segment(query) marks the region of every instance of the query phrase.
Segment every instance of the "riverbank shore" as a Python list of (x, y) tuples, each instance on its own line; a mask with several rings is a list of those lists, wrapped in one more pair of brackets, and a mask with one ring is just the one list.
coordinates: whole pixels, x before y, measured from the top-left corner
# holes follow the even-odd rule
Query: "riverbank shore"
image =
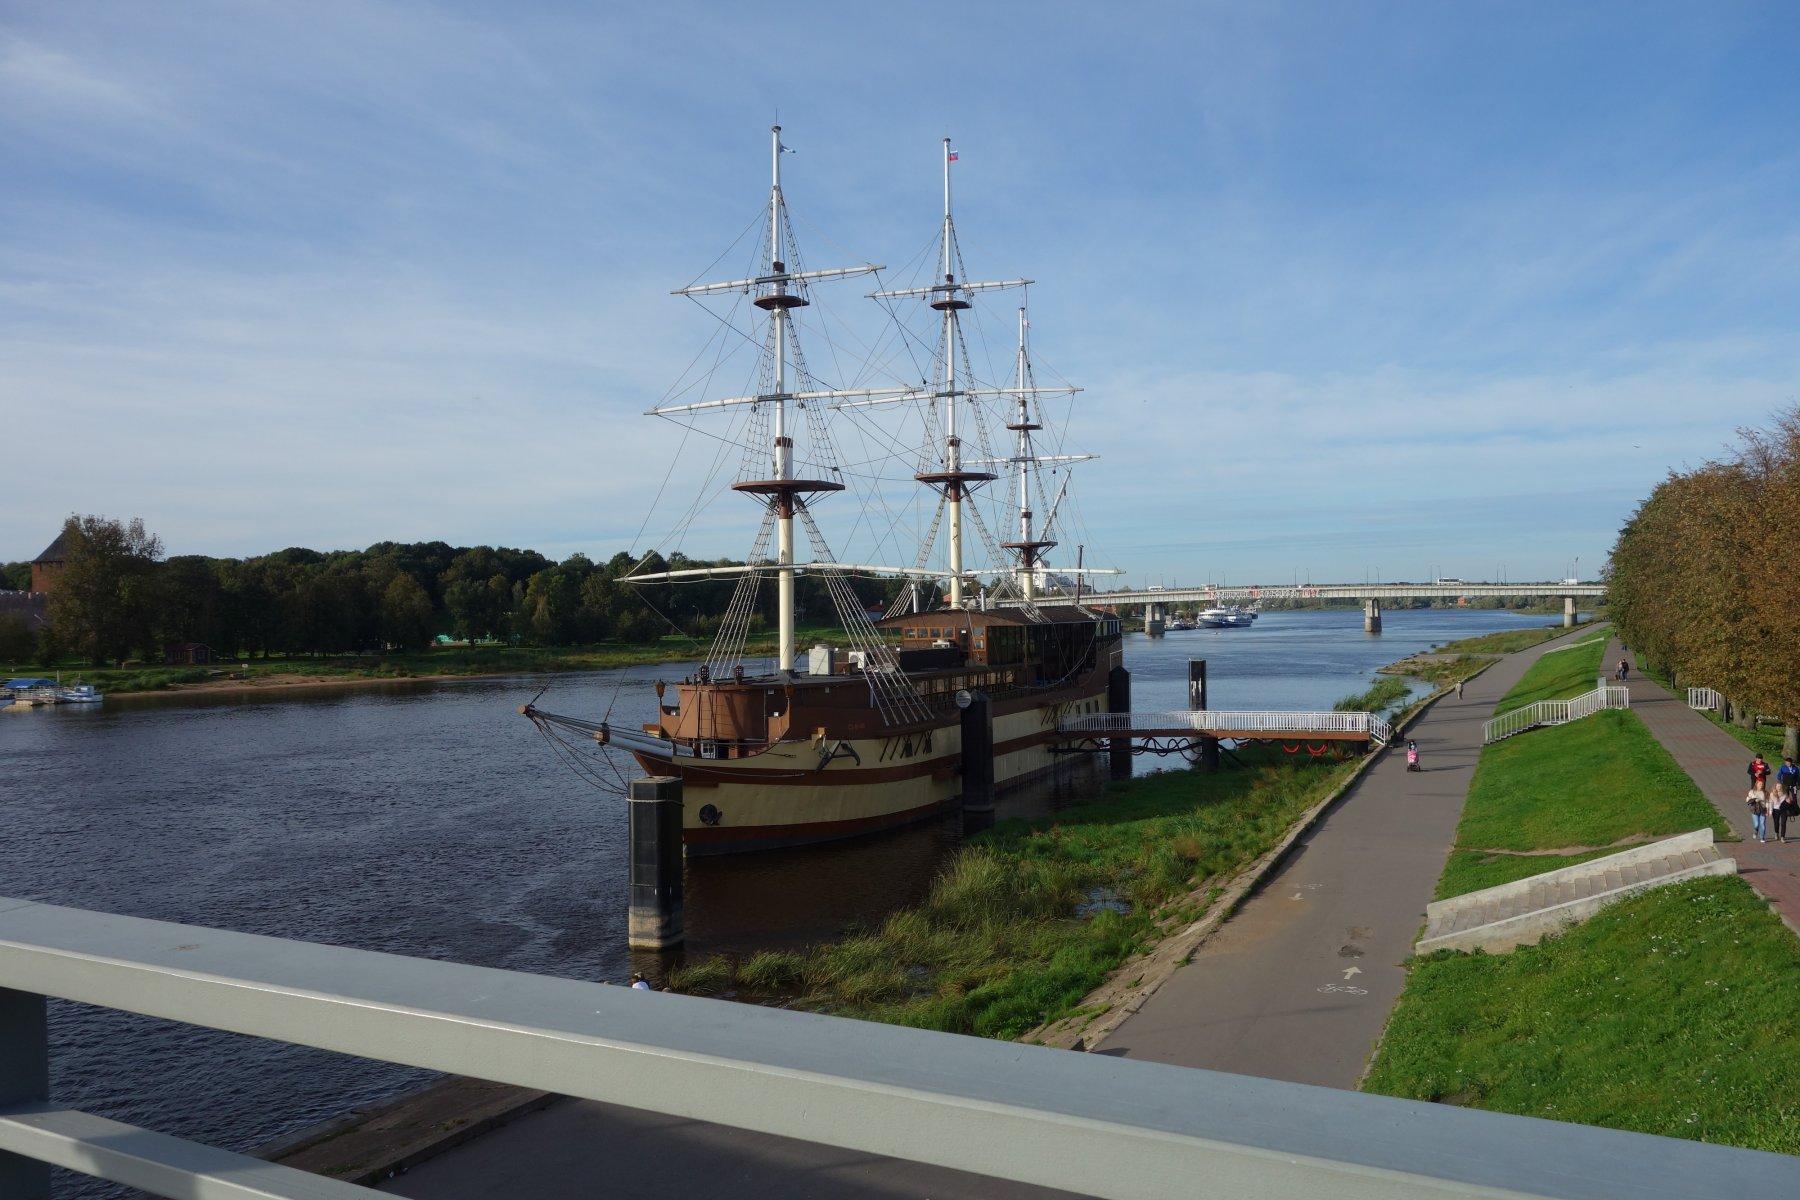
[[(0, 666), (0, 674), (39, 674), (58, 669), (67, 683), (94, 683), (110, 700), (189, 694), (218, 696), (275, 694), (300, 689), (368, 687), (461, 679), (489, 679), (525, 675), (605, 670), (690, 661), (703, 653), (703, 648), (683, 639), (667, 638), (650, 644), (559, 647), (439, 647), (415, 653), (377, 656), (242, 660), (238, 663), (177, 667), (143, 665), (120, 668)], [(776, 643), (771, 639), (751, 642), (744, 651), (751, 656), (774, 653)]]

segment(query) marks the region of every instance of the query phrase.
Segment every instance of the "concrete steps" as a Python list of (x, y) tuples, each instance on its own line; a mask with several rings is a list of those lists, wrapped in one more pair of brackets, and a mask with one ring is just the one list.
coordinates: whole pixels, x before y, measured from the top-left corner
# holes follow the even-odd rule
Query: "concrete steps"
[(1414, 949), (1421, 954), (1443, 949), (1497, 953), (1540, 940), (1545, 935), (1589, 917), (1607, 904), (1653, 887), (1705, 875), (1736, 874), (1736, 860), (1723, 857), (1714, 843), (1712, 829), (1701, 830), (1428, 905), (1426, 930)]

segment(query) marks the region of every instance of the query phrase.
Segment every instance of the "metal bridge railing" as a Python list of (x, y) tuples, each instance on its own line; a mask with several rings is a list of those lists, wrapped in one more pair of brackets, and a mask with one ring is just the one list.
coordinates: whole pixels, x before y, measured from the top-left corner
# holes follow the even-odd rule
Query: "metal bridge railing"
[(1303, 736), (1309, 733), (1365, 734), (1375, 741), (1385, 743), (1392, 739), (1391, 725), (1383, 719), (1369, 712), (1335, 712), (1180, 710), (1166, 712), (1090, 714), (1065, 718), (1059, 725), (1059, 732), (1067, 734), (1122, 735), (1140, 731), (1168, 732), (1186, 730), (1230, 737), (1233, 730), (1245, 733), (1282, 733)]
[(1565, 724), (1607, 709), (1625, 709), (1630, 707), (1628, 688), (1602, 683), (1593, 691), (1565, 700), (1540, 701), (1496, 716), (1484, 724), (1483, 735), (1484, 744), (1492, 743), (1537, 727)]
[(1723, 695), (1714, 689), (1705, 687), (1688, 687), (1687, 692), (1687, 704), (1691, 709), (1710, 711), (1719, 711), (1724, 707)]
[[(515, 1085), (1106, 1198), (1260, 1197), (1264, 1200), (1422, 1200), (1473, 1195), (1635, 1200), (1648, 1196), (1792, 1197), (1800, 1185), (1800, 1158), (1706, 1144), (784, 1010), (300, 942), (0, 898), (0, 1198), (44, 1200), (50, 1164), (183, 1200), (361, 1200), (378, 1192), (115, 1122), (50, 1102), (46, 996)], [(534, 1163), (518, 1163), (518, 1195), (531, 1195)]]

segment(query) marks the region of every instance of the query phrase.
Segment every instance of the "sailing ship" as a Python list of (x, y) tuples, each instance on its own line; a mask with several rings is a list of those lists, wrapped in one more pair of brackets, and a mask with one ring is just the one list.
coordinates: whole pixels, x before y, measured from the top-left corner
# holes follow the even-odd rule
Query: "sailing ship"
[[(758, 850), (827, 841), (891, 828), (941, 812), (962, 794), (961, 707), (985, 694), (992, 720), (992, 780), (1002, 790), (1053, 770), (1058, 723), (1069, 714), (1108, 712), (1109, 681), (1122, 662), (1120, 619), (1081, 604), (1082, 576), (1099, 570), (1052, 565), (1071, 465), (1092, 455), (1039, 453), (1036, 437), (1045, 428), (1044, 397), (1079, 389), (1037, 386), (1030, 354), (1028, 315), (1019, 305), (1012, 377), (999, 387), (974, 379), (962, 321), (978, 293), (1025, 289), (1031, 280), (975, 281), (964, 270), (951, 203), (952, 142), (942, 141), (943, 209), (929, 283), (870, 293), (900, 321), (895, 305), (923, 303), (935, 336), (930, 379), (872, 388), (825, 388), (804, 364), (798, 320), (817, 284), (880, 272), (878, 265), (804, 270), (783, 194), (781, 129), (771, 130), (772, 179), (757, 271), (748, 277), (678, 288), (678, 296), (746, 296), (763, 323), (754, 393), (656, 407), (652, 415), (736, 414), (744, 460), (730, 489), (762, 507), (762, 524), (743, 565), (668, 570), (627, 576), (641, 586), (735, 577), (734, 593), (705, 662), (671, 690), (657, 683), (657, 718), (639, 727), (521, 709), (547, 731), (570, 731), (629, 754), (649, 774), (678, 776), (684, 782), (684, 844), (694, 854)], [(852, 485), (833, 438), (832, 421), (907, 405), (926, 431), (912, 478), (934, 509), (916, 561), (910, 568), (838, 561), (826, 541), (813, 510)], [(803, 663), (797, 656), (795, 587), (801, 576), (823, 580), (843, 629), (843, 644), (812, 646)], [(778, 650), (771, 669), (752, 670), (743, 653), (761, 581), (774, 582)], [(997, 542), (974, 502), (977, 492), (1003, 480), (1016, 525), (1010, 540)], [(854, 576), (897, 577), (905, 583), (882, 616), (872, 615), (849, 583)], [(987, 424), (996, 418), (1011, 435), (1010, 455), (993, 454)], [(970, 566), (971, 527), (988, 553), (989, 567)], [(796, 552), (796, 522), (811, 542), (814, 557), (802, 562)], [(944, 563), (933, 566), (940, 527), (946, 531)]]

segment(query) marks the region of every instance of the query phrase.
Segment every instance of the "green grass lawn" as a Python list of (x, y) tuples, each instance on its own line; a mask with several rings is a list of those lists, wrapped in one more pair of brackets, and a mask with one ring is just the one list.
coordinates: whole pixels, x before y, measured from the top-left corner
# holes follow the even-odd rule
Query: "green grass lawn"
[[(1630, 710), (1608, 710), (1569, 724), (1537, 729), (1484, 747), (1454, 842), (1458, 850), (1536, 850), (1566, 847), (1601, 847), (1635, 834), (1670, 835), (1708, 826), (1724, 836), (1728, 828), (1694, 783)], [(1439, 894), (1459, 894), (1464, 888)]]
[(1556, 650), (1545, 654), (1532, 664), (1523, 677), (1500, 701), (1495, 712), (1505, 712), (1542, 700), (1564, 699), (1595, 690), (1606, 646), (1606, 635), (1597, 631), (1587, 636), (1593, 640), (1571, 649)]
[(1800, 1146), (1800, 944), (1743, 881), (1719, 876), (1661, 888), (1615, 905), (1557, 937), (1501, 955), (1442, 953), (1415, 963), (1364, 1089), (1378, 1093), (1796, 1154)]
[(1274, 845), (1297, 817), (1348, 775), (1352, 762), (1293, 759), (1271, 750), (1239, 752), (1252, 769), (1209, 774), (1182, 770), (1110, 784), (1101, 800), (1063, 810), (1047, 821), (1002, 823), (959, 850), (922, 905), (895, 913), (879, 926), (799, 953), (764, 952), (740, 963), (717, 957), (674, 974), (676, 990), (710, 993), (736, 988), (760, 998), (786, 997), (796, 1007), (982, 1036), (1011, 1037), (1069, 1013), (1127, 957), (1160, 937), (1164, 920), (1192, 920), (1200, 914), (1182, 907), (1189, 892), (1207, 880), (1231, 875)]

